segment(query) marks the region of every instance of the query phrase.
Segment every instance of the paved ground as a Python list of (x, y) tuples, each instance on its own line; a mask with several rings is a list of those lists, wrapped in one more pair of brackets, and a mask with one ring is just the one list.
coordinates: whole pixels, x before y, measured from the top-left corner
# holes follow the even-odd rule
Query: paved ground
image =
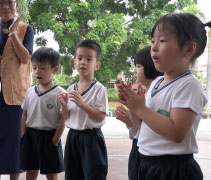
[[(107, 148), (108, 152), (108, 160), (109, 164), (108, 175), (107, 180), (127, 180), (127, 163), (130, 150), (131, 146), (131, 140), (128, 139), (128, 131), (124, 124), (116, 120), (115, 118), (107, 117), (106, 125), (102, 128), (106, 141)], [(211, 119), (203, 119), (200, 124), (197, 135), (198, 144), (199, 148), (199, 153), (194, 156), (200, 165), (204, 175), (204, 180), (211, 180)], [(62, 138), (63, 145), (65, 144), (65, 140), (68, 130), (66, 128)], [(64, 180), (64, 172), (59, 175), (59, 180)], [(40, 175), (37, 180), (42, 180), (46, 179), (45, 176)], [(25, 180), (25, 175), (24, 172), (21, 176), (20, 180)], [(2, 180), (9, 180), (8, 176), (2, 176)]]

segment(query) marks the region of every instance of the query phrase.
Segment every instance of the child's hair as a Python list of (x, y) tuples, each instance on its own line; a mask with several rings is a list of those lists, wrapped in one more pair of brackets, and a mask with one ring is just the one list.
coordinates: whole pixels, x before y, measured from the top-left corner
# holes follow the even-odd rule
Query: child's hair
[(138, 52), (136, 54), (134, 59), (134, 63), (135, 65), (138, 64), (142, 65), (144, 69), (144, 74), (147, 79), (154, 79), (159, 76), (163, 75), (164, 74), (156, 70), (152, 59), (151, 56), (150, 52), (151, 50), (151, 46), (147, 46), (149, 47), (146, 47), (142, 49)]
[(57, 66), (59, 66), (60, 60), (60, 54), (52, 48), (42, 47), (41, 47), (35, 51), (32, 56), (31, 59), (32, 63), (34, 61), (35, 63), (35, 61), (43, 63), (41, 62), (48, 62), (51, 66), (53, 68)]
[(102, 51), (100, 46), (97, 42), (93, 40), (87, 39), (88, 40), (83, 40), (79, 42), (76, 46), (76, 50), (79, 48), (88, 48), (93, 49), (96, 53), (96, 57), (97, 61), (101, 61), (100, 60), (102, 53)]
[(170, 13), (160, 18), (154, 26), (152, 30), (151, 37), (153, 38), (156, 27), (160, 31), (164, 31), (162, 32), (169, 31), (174, 32), (178, 40), (179, 47), (182, 48), (191, 42), (195, 42), (196, 44), (196, 49), (195, 53), (191, 59), (193, 63), (203, 52), (205, 48), (207, 41), (207, 39), (205, 27), (207, 26), (211, 28), (211, 21), (205, 24), (203, 24), (201, 20), (197, 17), (196, 16), (189, 13)]

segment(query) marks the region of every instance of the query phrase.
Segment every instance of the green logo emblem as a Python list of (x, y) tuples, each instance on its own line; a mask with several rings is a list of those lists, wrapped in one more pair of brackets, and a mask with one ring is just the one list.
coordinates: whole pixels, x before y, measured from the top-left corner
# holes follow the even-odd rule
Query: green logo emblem
[(170, 112), (167, 112), (169, 111), (159, 109), (157, 112), (163, 115), (170, 117)]
[(55, 107), (51, 104), (48, 104), (46, 105), (48, 109), (53, 109)]

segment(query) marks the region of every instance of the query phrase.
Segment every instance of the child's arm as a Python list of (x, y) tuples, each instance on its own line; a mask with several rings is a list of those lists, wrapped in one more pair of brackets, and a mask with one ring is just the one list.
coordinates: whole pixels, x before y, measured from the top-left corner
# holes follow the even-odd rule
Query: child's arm
[(71, 101), (75, 102), (77, 106), (84, 110), (90, 117), (98, 122), (102, 122), (105, 118), (106, 114), (107, 113), (103, 112), (100, 111), (94, 107), (92, 107), (84, 102), (81, 97), (81, 96), (78, 92), (74, 91), (71, 91), (69, 94), (69, 96), (71, 100)]
[(22, 114), (21, 127), (21, 137), (24, 135), (26, 128), (27, 112), (25, 109)]
[(141, 125), (142, 120), (135, 114), (129, 110), (129, 116), (132, 123), (133, 125), (134, 123), (135, 127), (139, 129)]
[(189, 132), (192, 126), (196, 116), (196, 113), (191, 110), (192, 109), (184, 108), (173, 108), (170, 113), (170, 117), (165, 116), (158, 113), (150, 109), (145, 106), (139, 109), (134, 109), (134, 113), (139, 117), (141, 117), (144, 122), (152, 129), (159, 134), (177, 143), (179, 143), (183, 141)]
[(192, 126), (196, 116), (196, 113), (191, 110), (192, 109), (186, 108), (173, 108), (170, 113), (170, 117), (157, 113), (145, 106), (145, 100), (144, 93), (141, 92), (141, 86), (139, 86), (138, 90), (138, 94), (134, 93), (131, 89), (131, 88), (124, 84), (123, 86), (123, 83), (119, 89), (122, 99), (118, 100), (129, 108), (128, 109), (135, 114), (147, 124), (152, 130), (161, 135), (175, 142), (179, 143), (183, 141), (186, 136), (189, 132)]
[(66, 121), (61, 113), (59, 116), (59, 119), (55, 134), (53, 138), (53, 144), (57, 146), (58, 146), (58, 144), (59, 142), (65, 127), (65, 121)]

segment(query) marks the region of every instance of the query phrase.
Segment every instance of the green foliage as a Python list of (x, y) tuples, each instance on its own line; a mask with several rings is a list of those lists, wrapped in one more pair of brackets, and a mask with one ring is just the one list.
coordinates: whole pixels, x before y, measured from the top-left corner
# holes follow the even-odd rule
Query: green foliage
[[(130, 80), (131, 76), (131, 66), (126, 61), (129, 57), (133, 59), (137, 51), (146, 46), (151, 44), (151, 30), (155, 22), (162, 16), (167, 13), (176, 11), (186, 9), (196, 3), (196, 0), (177, 0), (173, 1), (169, 0), (118, 0), (88, 0), (84, 1), (80, 0), (28, 0), (29, 13), (31, 17), (30, 22), (36, 33), (42, 32), (50, 30), (54, 33), (54, 39), (59, 43), (59, 52), (65, 57), (61, 62), (63, 75), (70, 75), (74, 67), (71, 60), (75, 53), (75, 47), (78, 41), (87, 38), (95, 40), (101, 45), (103, 54), (101, 62), (101, 67), (95, 74), (97, 79), (106, 86), (110, 81), (112, 79), (116, 79), (119, 72), (124, 72)], [(45, 39), (38, 39), (36, 43), (45, 43)]]
[(18, 0), (18, 8), (17, 13), (19, 14), (24, 13), (25, 15), (22, 21), (22, 22), (27, 23), (28, 23), (28, 22), (30, 19), (29, 11), (28, 6), (28, 4), (26, 0)]
[(71, 57), (67, 56), (62, 56), (61, 59), (62, 73), (66, 75), (70, 75), (68, 76), (72, 75), (73, 71), (74, 64), (73, 66), (73, 59), (72, 61)]
[(54, 78), (54, 83), (64, 88), (65, 89), (67, 89), (69, 86), (69, 84), (67, 84), (67, 76), (62, 74), (57, 74), (59, 75), (55, 75)]
[(42, 37), (38, 37), (35, 41), (35, 43), (39, 46), (46, 46), (47, 44), (47, 39), (45, 37), (41, 36)]
[(116, 101), (118, 97), (118, 90), (115, 88), (107, 88), (108, 97), (108, 101)]
[(198, 75), (196, 71), (193, 69), (191, 69), (193, 74), (198, 78), (202, 85), (205, 90), (207, 82), (206, 76), (205, 78), (203, 75)]
[(62, 73), (60, 74), (56, 74), (54, 77), (54, 83), (64, 88), (65, 89), (66, 89), (72, 84), (76, 82), (77, 82), (79, 77), (78, 76), (72, 77), (66, 75)]
[(205, 19), (204, 14), (200, 11), (201, 10), (197, 8), (195, 3), (192, 2), (189, 7), (184, 9), (183, 12), (190, 13), (197, 15), (201, 20), (204, 20)]

